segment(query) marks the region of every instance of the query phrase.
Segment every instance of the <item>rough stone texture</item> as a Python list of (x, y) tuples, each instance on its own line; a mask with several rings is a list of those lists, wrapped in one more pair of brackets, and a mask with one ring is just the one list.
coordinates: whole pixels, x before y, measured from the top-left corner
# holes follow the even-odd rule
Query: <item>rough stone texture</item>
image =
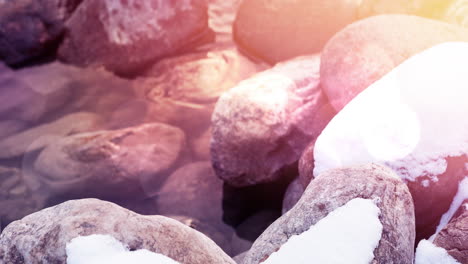
[(6, 263), (29, 263), (33, 264), (46, 262), (51, 263), (66, 263), (65, 247), (67, 242), (78, 236), (85, 236), (93, 234), (101, 234), (110, 235), (128, 246), (130, 250), (146, 249), (153, 252), (165, 255), (181, 263), (188, 264), (210, 264), (235, 263), (232, 259), (227, 255), (207, 237), (175, 220), (160, 216), (142, 216), (111, 203), (93, 199), (71, 201), (37, 212), (11, 224), (0, 234), (0, 258)]
[(36, 211), (41, 208), (40, 202), (34, 198), (32, 192), (24, 182), (22, 173), (19, 169), (0, 166), (0, 231), (11, 222), (22, 218)]
[(92, 197), (133, 198), (153, 194), (168, 175), (169, 171), (176, 163), (180, 157), (185, 143), (185, 134), (179, 129), (165, 124), (153, 123), (124, 129), (111, 131), (101, 131), (79, 134), (64, 138), (50, 145), (41, 152), (34, 165), (35, 170), (40, 174), (40, 181), (52, 189), (51, 193), (55, 192), (73, 197), (84, 197), (88, 195)]
[(217, 175), (232, 186), (244, 186), (273, 181), (281, 177), (281, 169), (296, 162), (307, 144), (316, 138), (334, 114), (319, 86), (319, 57), (315, 55), (295, 59), (278, 65), (271, 69), (258, 74), (242, 82), (237, 86), (222, 95), (216, 105), (212, 119), (213, 126), (212, 131), (211, 152), (213, 166)]
[(301, 234), (337, 208), (342, 206), (352, 199), (357, 198), (371, 199), (377, 201), (377, 205), (381, 211), (379, 218), (383, 226), (382, 238), (374, 252), (375, 257), (372, 263), (391, 263), (412, 264), (414, 255), (415, 230), (414, 209), (411, 197), (407, 187), (396, 174), (389, 169), (379, 165), (370, 164), (361, 166), (330, 170), (320, 175), (310, 183), (301, 199), (295, 207), (276, 221), (257, 239), (245, 258), (243, 264), (256, 264), (264, 260), (279, 248), (293, 235)]
[(41, 149), (52, 143), (54, 143), (59, 139), (72, 134), (91, 131), (102, 127), (102, 118), (96, 114), (84, 112), (80, 112), (71, 114), (52, 122), (43, 124), (12, 135), (0, 141), (0, 159), (12, 158), (23, 155), (23, 154)]
[(347, 1), (339, 0), (316, 1), (304, 0), (275, 0), (271, 1), (259, 0), (247, 0), (242, 2), (239, 8), (233, 28), (235, 41), (242, 49), (251, 55), (262, 59), (270, 63), (274, 63), (298, 56), (320, 52), (327, 40), (346, 25), (356, 20), (357, 16), (357, 8), (360, 1), (356, 0)]
[(208, 27), (207, 7), (205, 1), (188, 0), (172, 2), (157, 0), (130, 0), (126, 1), (108, 0), (84, 0), (67, 22), (66, 26), (67, 30), (64, 40), (59, 49), (59, 56), (64, 60), (71, 63), (80, 65), (105, 66), (108, 70), (122, 74), (130, 74), (142, 69), (162, 57), (172, 55), (196, 44), (208, 35), (212, 33)]
[(304, 191), (306, 189), (308, 185), (314, 178), (313, 172), (314, 166), (314, 152), (315, 140), (312, 142), (307, 146), (302, 154), (298, 164), (299, 174), (299, 181), (303, 187)]
[(440, 247), (445, 248), (450, 255), (455, 258), (458, 262), (463, 263), (468, 263), (468, 199), (459, 209), (458, 211), (444, 229), (441, 230), (436, 236), (433, 242), (436, 246)]
[(334, 108), (339, 111), (360, 92), (389, 72), (398, 65), (413, 55), (440, 43), (454, 41), (468, 41), (468, 31), (460, 27), (437, 21), (409, 15), (380, 15), (356, 22), (348, 26), (333, 37), (324, 48), (321, 59), (320, 74), (322, 87)]
[(298, 178), (297, 178), (291, 182), (288, 187), (284, 196), (283, 201), (282, 214), (284, 214), (288, 211), (295, 206), (295, 205), (300, 199), (305, 189)]
[(52, 52), (63, 32), (64, 26), (64, 22), (68, 19), (75, 8), (83, 0), (5, 0), (0, 2), (0, 59), (11, 65), (15, 65), (27, 62), (40, 56)]

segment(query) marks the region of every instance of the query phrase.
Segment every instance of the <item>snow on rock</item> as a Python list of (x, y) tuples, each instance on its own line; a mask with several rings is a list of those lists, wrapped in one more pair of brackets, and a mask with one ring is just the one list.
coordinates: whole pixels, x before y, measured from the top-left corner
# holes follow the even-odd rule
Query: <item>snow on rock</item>
[(309, 263), (337, 263), (369, 264), (374, 258), (373, 250), (378, 246), (380, 240), (383, 227), (379, 219), (380, 210), (373, 201), (368, 199), (356, 198), (331, 212), (308, 230), (298, 235), (293, 235), (278, 251), (274, 253), (263, 263), (267, 264), (296, 263), (294, 264)]
[(468, 177), (465, 177), (460, 183), (458, 189), (458, 191), (453, 200), (448, 211), (443, 215), (439, 224), (437, 227), (435, 236), (438, 233), (445, 227), (452, 218), (457, 211), (462, 205), (464, 201), (468, 199)]
[(448, 210), (453, 197), (457, 191), (458, 184), (468, 173), (468, 169), (465, 165), (468, 161), (468, 119), (466, 119), (468, 94), (466, 87), (468, 83), (468, 43), (455, 42), (438, 45), (410, 58), (357, 96), (330, 122), (316, 141), (314, 152), (314, 177), (329, 169), (372, 162), (382, 164), (391, 168), (403, 179), (408, 181), (408, 185), (415, 201), (417, 224), (423, 237), (433, 234), (442, 214)]
[[(301, 198), (295, 206), (269, 226), (256, 240), (242, 262), (244, 264), (258, 264), (272, 256), (271, 263), (277, 263), (273, 255), (278, 253), (278, 262), (283, 263), (302, 263), (307, 260), (307, 263), (354, 263), (350, 261), (341, 261), (334, 259), (345, 252), (344, 248), (359, 246), (367, 248), (354, 248), (352, 254), (359, 252), (359, 256), (363, 261), (371, 259), (375, 263), (392, 263), (411, 264), (414, 259), (415, 223), (413, 202), (408, 188), (400, 178), (389, 168), (374, 164), (368, 164), (359, 166), (340, 168), (327, 171), (324, 175), (311, 181)], [(349, 208), (340, 213), (331, 213), (356, 198), (372, 200), (381, 212), (378, 218), (382, 227), (381, 235), (378, 239), (372, 240), (372, 234), (380, 233), (375, 218), (358, 210), (347, 213)], [(335, 231), (329, 231), (330, 225), (335, 221), (344, 220), (335, 226)], [(315, 257), (327, 257), (321, 254), (328, 254), (328, 259), (324, 261), (313, 261)], [(319, 242), (309, 240), (308, 232), (312, 232), (310, 238), (320, 235)], [(306, 258), (295, 261), (281, 261), (283, 257), (291, 260), (302, 257)], [(296, 246), (303, 240), (307, 240), (306, 245)], [(329, 216), (332, 220), (324, 220), (324, 223), (320, 222)], [(365, 225), (364, 231), (360, 229), (361, 224)], [(322, 232), (327, 233), (326, 237), (321, 237)], [(355, 238), (356, 232), (360, 233), (359, 238)], [(357, 214), (360, 220), (353, 219)], [(300, 235), (305, 232), (305, 239)], [(292, 248), (298, 249), (291, 253)], [(318, 242), (320, 246), (313, 245)], [(286, 246), (289, 242), (293, 245)], [(376, 248), (374, 243), (379, 244)]]
[(128, 247), (124, 245), (113, 237), (108, 235), (104, 235), (94, 234), (96, 235), (84, 236), (80, 236), (73, 239), (66, 245), (67, 264), (100, 264), (104, 263), (123, 264), (130, 264), (134, 263), (145, 264), (152, 264), (156, 263), (161, 264), (175, 264), (179, 263), (166, 256), (143, 249), (133, 251), (129, 251)]
[(418, 245), (417, 250), (416, 248), (415, 264), (460, 264), (454, 258), (450, 256), (444, 248), (438, 247), (426, 240), (421, 240)]

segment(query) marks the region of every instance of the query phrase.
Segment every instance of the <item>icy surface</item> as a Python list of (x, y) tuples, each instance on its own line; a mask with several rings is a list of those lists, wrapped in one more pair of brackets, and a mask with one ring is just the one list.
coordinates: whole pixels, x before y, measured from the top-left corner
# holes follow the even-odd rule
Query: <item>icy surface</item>
[(136, 263), (141, 264), (152, 264), (156, 263), (161, 264), (176, 264), (179, 263), (163, 255), (145, 250), (129, 251), (127, 247), (111, 236), (107, 235), (91, 235), (89, 236), (82, 236), (74, 238), (66, 245), (67, 260), (67, 264), (101, 264), (105, 263), (120, 264), (132, 264)]
[(371, 262), (374, 258), (373, 250), (377, 247), (380, 240), (383, 227), (379, 219), (380, 210), (372, 200), (357, 198), (350, 201), (343, 206), (331, 212), (308, 230), (299, 235), (293, 236), (276, 252), (271, 255), (263, 264), (276, 264), (293, 263), (295, 264), (322, 263), (335, 264), (333, 263), (366, 264)]
[(450, 256), (444, 248), (438, 247), (426, 240), (421, 240), (418, 245), (417, 250), (416, 248), (415, 264), (461, 264), (456, 260), (451, 256)]
[[(358, 95), (329, 123), (317, 140), (314, 151), (315, 163), (314, 173), (316, 177), (325, 170), (339, 167), (363, 164), (373, 162), (389, 166), (396, 171), (401, 178), (413, 181), (420, 176), (426, 175), (433, 181), (437, 181), (437, 176), (445, 172), (447, 165), (445, 158), (450, 156), (455, 157), (468, 153), (468, 120), (465, 115), (468, 111), (468, 59), (468, 43), (454, 42), (438, 45), (412, 57)], [(431, 182), (425, 181), (426, 186)]]
[(450, 207), (448, 211), (442, 216), (439, 224), (436, 230), (436, 232), (431, 238), (431, 242), (435, 237), (449, 222), (458, 209), (461, 207), (463, 202), (467, 199), (468, 199), (468, 177), (467, 175), (459, 184), (458, 191), (453, 199)]

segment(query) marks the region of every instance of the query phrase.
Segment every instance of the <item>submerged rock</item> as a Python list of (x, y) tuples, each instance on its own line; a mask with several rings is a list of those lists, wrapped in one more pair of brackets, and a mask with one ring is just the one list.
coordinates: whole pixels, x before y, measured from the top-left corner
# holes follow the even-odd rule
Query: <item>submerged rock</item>
[(165, 124), (153, 123), (124, 129), (111, 131), (101, 131), (78, 134), (59, 140), (42, 151), (35, 162), (34, 167), (39, 174), (41, 182), (53, 190), (50, 192), (73, 197), (83, 197), (87, 196), (113, 198), (135, 198), (153, 194), (161, 185), (182, 155), (185, 142), (185, 134), (179, 129)]

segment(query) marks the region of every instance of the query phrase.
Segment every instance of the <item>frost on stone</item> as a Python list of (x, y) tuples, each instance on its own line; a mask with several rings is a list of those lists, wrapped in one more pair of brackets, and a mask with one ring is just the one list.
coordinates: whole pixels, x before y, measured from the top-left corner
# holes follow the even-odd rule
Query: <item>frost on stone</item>
[(468, 111), (468, 58), (468, 44), (454, 42), (438, 45), (410, 58), (381, 79), (370, 86), (349, 103), (327, 126), (317, 140), (314, 151), (315, 163), (314, 173), (316, 177), (325, 170), (340, 167), (362, 164), (371, 162), (383, 164), (395, 170), (402, 179), (413, 181), (420, 176), (426, 176), (430, 181), (423, 182), (426, 186), (438, 180), (437, 176), (443, 174), (447, 168), (446, 158), (468, 155), (468, 120), (465, 115)]
[(166, 256), (146, 250), (129, 251), (129, 249), (113, 237), (108, 235), (92, 235), (88, 236), (80, 236), (73, 239), (66, 245), (67, 264), (101, 264), (105, 263), (120, 264), (131, 264), (135, 263), (142, 264), (152, 264), (156, 263), (161, 264), (177, 264), (179, 263)]
[(421, 240), (418, 245), (417, 250), (416, 248), (415, 264), (461, 264), (448, 254), (448, 252), (444, 248), (438, 247), (426, 240)]
[(119, 45), (129, 45), (143, 39), (150, 39), (161, 38), (165, 33), (163, 29), (162, 23), (174, 17), (177, 13), (177, 9), (183, 11), (191, 9), (191, 0), (182, 0), (175, 4), (171, 1), (159, 0), (128, 0), (124, 1), (116, 0), (103, 0), (103, 4), (105, 5), (105, 9), (100, 12), (99, 17), (107, 34), (109, 41)]
[(375, 205), (374, 201), (368, 199), (356, 198), (348, 202), (344, 205), (331, 212), (308, 230), (301, 234), (292, 236), (278, 251), (272, 254), (262, 263), (267, 264), (275, 264), (292, 263), (296, 264), (317, 263), (339, 264), (338, 263), (366, 264), (370, 263), (374, 258), (373, 252), (378, 245), (381, 238), (383, 227), (379, 219), (380, 209)]

